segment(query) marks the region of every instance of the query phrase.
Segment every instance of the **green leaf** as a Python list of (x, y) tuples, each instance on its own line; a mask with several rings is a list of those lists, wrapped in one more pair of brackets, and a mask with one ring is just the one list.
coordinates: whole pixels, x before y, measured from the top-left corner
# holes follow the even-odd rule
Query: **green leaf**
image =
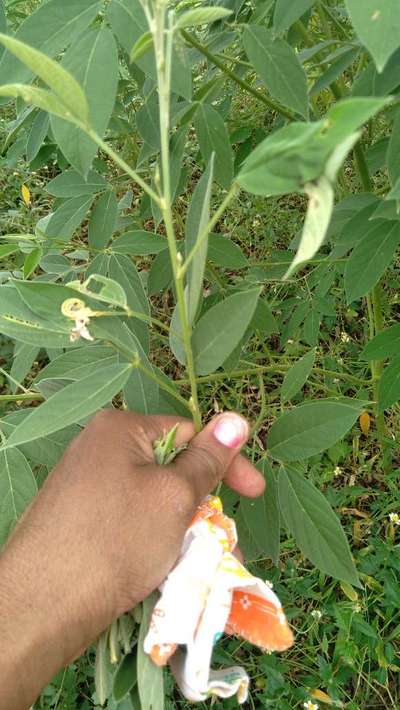
[(7, 84), (0, 86), (0, 96), (20, 98), (26, 103), (57, 116), (61, 117), (69, 121), (73, 119), (72, 115), (61, 101), (49, 91), (35, 87), (22, 84)]
[(200, 148), (201, 153), (205, 161), (208, 163), (215, 152), (215, 179), (222, 187), (229, 188), (233, 179), (233, 157), (232, 150), (226, 126), (221, 114), (209, 104), (201, 102), (195, 115), (194, 124)]
[[(120, 283), (101, 274), (91, 273), (87, 280), (84, 283), (82, 292), (94, 299), (115, 306), (125, 309), (127, 308), (127, 298), (124, 290)], [(100, 288), (95, 290), (89, 287), (93, 282), (96, 284), (100, 284)]]
[[(50, 57), (56, 56), (79, 34), (83, 32), (96, 16), (101, 7), (100, 0), (51, 0), (42, 4), (34, 11), (30, 12), (16, 33), (15, 38), (40, 50)], [(7, 51), (2, 57), (0, 63), (0, 84), (7, 82), (27, 82), (31, 80), (35, 72), (23, 65), (14, 55)]]
[[(157, 383), (146, 375), (138, 366), (137, 368), (133, 369), (124, 387), (123, 392), (125, 402), (130, 410), (143, 414), (152, 414), (157, 413), (160, 396), (160, 389)], [(145, 367), (147, 371), (155, 375), (155, 370), (146, 355), (138, 339), (132, 335), (132, 339), (135, 340), (137, 354), (139, 355), (141, 365)]]
[(369, 361), (376, 360), (382, 360), (392, 356), (397, 355), (400, 351), (400, 324), (396, 324), (376, 335), (365, 347), (361, 354), (362, 359)]
[(169, 252), (167, 249), (158, 254), (154, 260), (150, 269), (148, 283), (148, 289), (149, 297), (167, 289), (173, 278), (172, 269)]
[(49, 364), (42, 369), (34, 380), (36, 386), (44, 380), (62, 379), (74, 381), (84, 378), (99, 366), (105, 367), (113, 364), (117, 362), (117, 353), (110, 347), (103, 345), (93, 344), (93, 345), (78, 347), (66, 352), (52, 360)]
[(88, 234), (89, 246), (93, 249), (99, 250), (105, 248), (111, 239), (116, 225), (118, 206), (116, 195), (114, 190), (108, 190), (100, 196), (95, 205), (91, 214), (89, 222)]
[(110, 246), (114, 253), (123, 254), (127, 254), (133, 256), (142, 256), (152, 254), (157, 254), (167, 249), (168, 245), (165, 237), (157, 234), (141, 230), (135, 230), (124, 234), (113, 241)]
[(378, 4), (376, 0), (345, 0), (352, 24), (359, 38), (371, 54), (379, 73), (383, 70), (389, 58), (400, 45), (400, 20), (399, 9), (397, 0), (387, 0)]
[(25, 258), (24, 262), (23, 273), (24, 279), (28, 279), (31, 274), (33, 273), (40, 262), (43, 254), (43, 251), (41, 247), (37, 247), (31, 251)]
[(49, 348), (72, 347), (69, 336), (70, 325), (59, 320), (53, 321), (48, 318), (40, 317), (29, 308), (14, 286), (1, 286), (0, 291), (0, 332), (7, 336), (31, 345)]
[(279, 33), (288, 29), (314, 5), (315, 0), (296, 0), (296, 3), (291, 0), (277, 0), (275, 7), (273, 19), (273, 25), (276, 32)]
[[(141, 279), (133, 262), (129, 257), (122, 255), (112, 255), (109, 261), (108, 276), (118, 282), (124, 290), (127, 298), (128, 307), (132, 310), (143, 314), (149, 316), (149, 304)], [(134, 318), (128, 318), (128, 324), (133, 323), (133, 327), (135, 334), (139, 339), (142, 346), (146, 352), (148, 352), (149, 342), (148, 328), (147, 323)]]
[[(69, 48), (62, 61), (62, 65), (81, 84), (86, 95), (90, 114), (90, 125), (102, 139), (107, 128), (114, 106), (117, 89), (119, 73), (117, 48), (112, 32), (108, 28), (104, 27), (100, 29), (89, 29)], [(63, 154), (73, 167), (86, 178), (97, 151), (97, 145), (84, 133), (77, 127), (58, 118), (51, 118), (51, 124), (55, 138)]]
[(284, 461), (292, 461), (308, 458), (332, 446), (350, 430), (365, 405), (357, 401), (344, 398), (338, 401), (330, 399), (311, 401), (293, 408), (282, 415), (276, 420), (269, 431), (268, 442), (269, 453), (275, 458)]
[[(186, 257), (190, 254), (208, 223), (210, 218), (210, 204), (214, 171), (214, 164), (215, 154), (213, 153), (211, 157), (206, 170), (200, 179), (193, 192), (187, 215), (185, 230), (185, 253)], [(194, 322), (202, 293), (204, 273), (208, 247), (208, 238), (206, 238), (192, 260), (187, 272), (186, 280), (187, 288), (186, 295), (188, 303), (188, 314), (190, 325)]]
[(143, 647), (145, 638), (149, 628), (151, 616), (154, 607), (157, 600), (157, 593), (155, 592), (144, 600), (142, 607), (143, 614), (139, 634), (137, 649), (137, 680), (140, 699), (142, 710), (164, 710), (163, 668), (155, 665), (148, 654), (145, 653)]
[(368, 293), (380, 278), (392, 261), (396, 250), (400, 242), (400, 221), (380, 220), (374, 220), (372, 227), (354, 249), (346, 265), (344, 280), (347, 302), (350, 303)]
[(33, 346), (17, 342), (15, 345), (14, 356), (10, 373), (16, 382), (10, 382), (10, 388), (12, 393), (15, 393), (18, 388), (17, 382), (22, 383), (32, 367), (32, 365), (36, 358), (39, 352), (39, 348), (37, 346)]
[(118, 667), (113, 680), (113, 694), (114, 698), (117, 702), (123, 699), (137, 683), (137, 658), (136, 653), (130, 653), (124, 656)]
[(194, 329), (192, 340), (195, 368), (199, 375), (204, 375), (213, 372), (220, 367), (242, 338), (254, 314), (260, 294), (260, 289), (254, 289), (247, 291), (243, 291), (236, 293), (209, 309), (201, 318)]
[(82, 196), (69, 199), (62, 204), (51, 216), (45, 228), (45, 234), (50, 240), (63, 241), (68, 241), (85, 218), (90, 207), (93, 201), (93, 196), (82, 195)]
[(135, 62), (147, 53), (151, 49), (153, 48), (153, 38), (152, 33), (149, 31), (143, 34), (135, 43), (133, 46), (129, 56), (131, 63)]
[(306, 76), (303, 68), (293, 49), (284, 40), (274, 37), (273, 33), (265, 28), (257, 25), (247, 25), (243, 34), (243, 44), (247, 55), (255, 70), (259, 75), (272, 96), (289, 108), (306, 118), (308, 117), (308, 100)]
[(276, 476), (273, 470), (265, 458), (261, 465), (256, 467), (264, 474), (266, 482), (266, 490), (264, 494), (256, 499), (248, 499), (242, 498), (240, 504), (240, 509), (244, 520), (248, 528), (250, 535), (254, 538), (261, 553), (271, 558), (274, 564), (277, 565), (279, 560), (280, 538), (280, 515), (278, 501), (277, 481)]
[(379, 384), (379, 394), (378, 398), (379, 410), (382, 412), (396, 403), (400, 398), (400, 356), (397, 356), (385, 369), (381, 377)]
[(39, 111), (33, 123), (30, 131), (28, 137), (26, 150), (27, 160), (29, 162), (33, 161), (37, 155), (48, 133), (49, 127), (49, 117), (47, 113), (42, 111)]
[(289, 369), (284, 378), (281, 390), (281, 401), (285, 402), (290, 400), (301, 390), (311, 373), (315, 360), (316, 351), (313, 349), (301, 358)]
[(16, 39), (4, 34), (0, 34), (0, 43), (2, 44), (24, 64), (48, 85), (65, 109), (72, 114), (73, 117), (85, 123), (88, 123), (89, 113), (88, 104), (84, 93), (81, 86), (70, 73), (57, 63), (41, 52), (26, 44)]
[(249, 266), (249, 263), (242, 250), (239, 245), (234, 242), (229, 238), (217, 233), (211, 233), (209, 237), (207, 259), (213, 262), (220, 267), (230, 269), (241, 269)]
[(28, 281), (16, 280), (13, 284), (28, 308), (35, 314), (42, 318), (47, 319), (51, 322), (65, 324), (68, 330), (71, 323), (66, 317), (62, 315), (61, 308), (62, 304), (66, 299), (80, 297), (79, 293), (70, 287), (59, 284), (42, 282), (37, 280), (33, 281)]
[(308, 207), (300, 243), (295, 257), (284, 277), (285, 280), (290, 277), (299, 265), (303, 264), (311, 259), (317, 252), (324, 241), (330, 221), (334, 202), (334, 191), (330, 181), (323, 175), (319, 180), (312, 183), (308, 183), (305, 187), (305, 191), (309, 198)]
[(178, 30), (199, 25), (212, 23), (225, 18), (232, 14), (232, 10), (221, 7), (212, 7), (206, 6), (204, 7), (195, 8), (184, 12), (177, 15), (176, 20), (176, 27)]
[(0, 450), (0, 546), (4, 544), (12, 529), (37, 491), (37, 485), (31, 469), (24, 455), (18, 449)]
[(65, 427), (70, 424), (80, 422), (95, 412), (110, 401), (123, 387), (128, 378), (132, 368), (131, 364), (124, 363), (97, 369), (95, 372), (79, 381), (71, 383), (59, 391), (30, 413), (22, 423), (16, 428), (7, 441), (5, 448), (15, 447), (38, 438), (44, 437)]
[(14, 244), (2, 244), (4, 245), (0, 245), (0, 258), (2, 259), (20, 250), (19, 246)]
[(108, 630), (101, 634), (98, 640), (96, 648), (95, 671), (95, 675), (94, 679), (96, 692), (100, 705), (104, 705), (111, 692), (112, 684), (112, 666), (110, 660), (108, 644), (109, 632)]
[(303, 554), (324, 573), (358, 587), (361, 586), (347, 540), (339, 520), (326, 499), (315, 487), (310, 481), (304, 478), (296, 471), (288, 467), (281, 469), (278, 480), (280, 509), (286, 524)]
[(67, 198), (80, 197), (86, 195), (91, 195), (104, 190), (107, 186), (106, 180), (99, 174), (94, 171), (90, 171), (85, 181), (80, 174), (75, 171), (70, 169), (58, 175), (46, 185), (45, 190), (54, 197)]

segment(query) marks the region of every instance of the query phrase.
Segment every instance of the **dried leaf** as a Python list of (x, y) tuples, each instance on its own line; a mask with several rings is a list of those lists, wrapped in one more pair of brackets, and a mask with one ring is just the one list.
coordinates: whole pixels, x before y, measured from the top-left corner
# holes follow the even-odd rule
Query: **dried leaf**
[(368, 412), (364, 412), (360, 415), (359, 420), (360, 429), (365, 436), (367, 436), (369, 432), (371, 424), (371, 420), (370, 416)]
[(22, 198), (26, 206), (29, 207), (31, 204), (31, 194), (29, 189), (24, 183), (21, 188), (21, 192)]

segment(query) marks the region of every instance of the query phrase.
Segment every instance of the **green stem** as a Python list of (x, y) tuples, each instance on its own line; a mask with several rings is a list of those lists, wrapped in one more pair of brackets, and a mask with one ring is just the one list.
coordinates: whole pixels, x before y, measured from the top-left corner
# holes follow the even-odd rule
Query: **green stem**
[(29, 401), (42, 401), (46, 398), (42, 394), (38, 393), (23, 393), (25, 394), (5, 395), (0, 395), (0, 402), (8, 402)]
[[(195, 378), (197, 383), (207, 383), (227, 379), (235, 379), (247, 376), (256, 375), (265, 372), (269, 372), (277, 374), (285, 374), (293, 364), (286, 365), (284, 364), (279, 366), (271, 365), (249, 367), (226, 372), (220, 372)], [(347, 374), (316, 367), (312, 369), (314, 373), (335, 377), (359, 385), (370, 385), (372, 380), (366, 380)], [(183, 385), (188, 383), (188, 379), (178, 379), (174, 383)]]
[(247, 82), (239, 77), (224, 64), (216, 55), (211, 52), (192, 35), (185, 30), (181, 30), (181, 34), (187, 43), (195, 48), (213, 64), (217, 67), (227, 76), (245, 91), (250, 94), (265, 105), (270, 109), (291, 120), (295, 118), (294, 114), (283, 106), (267, 96), (261, 93)]
[(102, 140), (94, 130), (90, 128), (84, 128), (87, 134), (103, 151), (109, 155), (111, 159), (141, 187), (158, 206), (160, 206), (160, 198), (152, 188), (142, 179), (138, 173), (134, 170), (111, 148), (109, 144)]
[[(185, 296), (183, 279), (184, 275), (179, 271), (182, 264), (181, 256), (178, 252), (172, 214), (170, 176), (169, 151), (170, 99), (172, 55), (173, 21), (173, 12), (166, 13), (165, 5), (160, 6), (156, 10), (157, 14), (154, 18), (155, 28), (153, 36), (155, 49), (159, 95), (160, 128), (161, 148), (162, 196), (160, 206), (166, 230), (179, 314), (182, 331), (182, 338), (186, 356), (186, 368), (190, 384), (191, 396), (190, 406), (196, 430), (200, 431), (202, 424), (197, 388), (193, 351), (191, 342), (192, 330)], [(166, 19), (168, 24), (166, 28)]]
[(169, 386), (163, 379), (157, 376), (155, 372), (145, 367), (139, 360), (138, 363), (135, 363), (135, 367), (144, 374), (150, 379), (157, 383), (158, 386), (172, 396), (183, 405), (187, 409), (191, 412), (191, 408), (187, 400), (176, 392), (173, 387)]
[(354, 147), (353, 151), (358, 174), (363, 189), (367, 192), (373, 192), (373, 184), (369, 173), (365, 155), (362, 145), (361, 145), (360, 140)]

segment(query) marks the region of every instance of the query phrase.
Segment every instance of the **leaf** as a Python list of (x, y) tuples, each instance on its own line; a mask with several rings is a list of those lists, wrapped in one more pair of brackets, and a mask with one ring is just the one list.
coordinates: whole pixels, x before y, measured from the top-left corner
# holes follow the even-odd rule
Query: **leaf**
[(379, 392), (378, 399), (379, 411), (382, 412), (396, 403), (400, 398), (400, 356), (397, 356), (384, 370), (379, 383)]
[(254, 500), (242, 498), (240, 504), (241, 513), (251, 535), (254, 539), (263, 555), (270, 557), (276, 566), (279, 560), (280, 538), (280, 515), (278, 501), (277, 479), (274, 471), (265, 458), (262, 463), (256, 467), (264, 474), (266, 485), (266, 489), (263, 495)]
[(296, 255), (291, 264), (284, 277), (285, 280), (290, 277), (299, 265), (309, 261), (317, 252), (324, 241), (330, 221), (333, 207), (334, 197), (334, 191), (330, 181), (323, 175), (319, 180), (313, 183), (308, 183), (305, 187), (305, 191), (309, 198), (307, 213), (299, 246)]
[(12, 529), (37, 491), (37, 485), (31, 469), (24, 455), (17, 449), (12, 449), (8, 451), (0, 450), (0, 546), (4, 544)]
[(103, 368), (98, 368), (95, 372), (79, 381), (71, 383), (59, 391), (30, 413), (22, 423), (16, 428), (7, 441), (4, 448), (8, 449), (45, 436), (64, 428), (70, 424), (82, 421), (106, 404), (121, 390), (128, 378), (132, 368), (130, 364), (122, 363)]
[(167, 289), (173, 278), (171, 262), (168, 250), (164, 250), (158, 254), (154, 260), (150, 269), (148, 283), (148, 289), (149, 297)]
[(207, 259), (213, 262), (220, 267), (230, 269), (240, 269), (248, 267), (249, 263), (242, 250), (239, 245), (234, 242), (229, 238), (217, 233), (211, 233), (209, 237)]
[[(124, 290), (120, 283), (101, 274), (91, 273), (87, 280), (84, 283), (84, 293), (88, 295), (92, 298), (123, 309), (127, 309), (127, 298)], [(100, 288), (95, 290), (88, 287), (94, 282), (100, 284)]]
[(243, 45), (249, 60), (272, 96), (297, 113), (306, 118), (308, 117), (308, 100), (306, 76), (303, 68), (293, 49), (284, 40), (274, 37), (272, 32), (263, 27), (256, 25), (247, 25), (243, 34)]
[(360, 415), (359, 420), (360, 429), (365, 436), (367, 436), (369, 432), (371, 423), (371, 418), (368, 412), (364, 412)]
[(43, 254), (43, 251), (41, 247), (37, 247), (31, 251), (25, 258), (23, 269), (23, 273), (24, 279), (28, 279), (30, 275), (34, 272), (40, 261)]
[(350, 303), (363, 296), (373, 288), (392, 261), (396, 250), (400, 242), (400, 221), (376, 220), (376, 224), (367, 233), (364, 237), (355, 247), (346, 265), (344, 279), (347, 302)]
[(118, 667), (113, 680), (113, 693), (114, 699), (118, 702), (126, 696), (137, 683), (137, 660), (136, 653), (130, 653), (124, 656)]
[(352, 24), (359, 38), (371, 54), (379, 72), (382, 72), (389, 58), (400, 45), (400, 22), (399, 9), (397, 0), (387, 0), (383, 3), (379, 3), (375, 0), (345, 0)]
[(48, 238), (60, 241), (68, 241), (76, 230), (81, 224), (85, 217), (93, 201), (93, 196), (82, 195), (82, 196), (69, 199), (62, 204), (50, 217), (45, 229), (45, 233)]
[(373, 338), (369, 342), (365, 347), (361, 354), (361, 358), (368, 361), (375, 360), (382, 360), (392, 356), (397, 355), (400, 351), (400, 324), (396, 324), (381, 332)]
[[(160, 396), (160, 389), (157, 383), (146, 375), (144, 372), (138, 368), (133, 369), (124, 387), (123, 391), (124, 399), (129, 409), (138, 413), (145, 414), (152, 414), (157, 413)], [(140, 364), (144, 366), (146, 370), (155, 375), (155, 370), (146, 355), (138, 339), (131, 335), (133, 341), (135, 339), (136, 350), (140, 360)]]
[(29, 207), (31, 204), (31, 194), (29, 189), (24, 183), (21, 188), (21, 192), (22, 198), (26, 206)]
[(284, 378), (281, 390), (281, 402), (289, 401), (302, 389), (310, 374), (314, 365), (316, 352), (314, 349), (307, 353), (289, 369)]
[[(185, 228), (185, 255), (188, 256), (197, 243), (208, 223), (210, 218), (210, 204), (214, 171), (214, 163), (215, 153), (211, 157), (206, 170), (200, 179), (194, 190), (188, 211)], [(204, 273), (208, 247), (208, 238), (206, 238), (192, 260), (187, 272), (186, 281), (187, 287), (186, 294), (188, 305), (188, 316), (190, 325), (194, 322), (202, 293)]]
[(236, 293), (209, 309), (200, 319), (194, 329), (192, 341), (195, 369), (201, 375), (213, 372), (220, 367), (242, 338), (254, 314), (261, 289), (253, 289), (248, 291), (243, 291)]
[(54, 323), (66, 324), (67, 330), (70, 326), (71, 322), (62, 315), (61, 308), (63, 302), (69, 298), (77, 298), (79, 295), (76, 290), (62, 284), (48, 283), (37, 280), (31, 281), (16, 280), (14, 283), (16, 289), (29, 309), (40, 317), (48, 320), (50, 324)]
[[(88, 29), (70, 48), (62, 59), (62, 65), (76, 80), (80, 82), (87, 98), (91, 126), (102, 139), (109, 122), (115, 101), (119, 76), (117, 47), (112, 32), (108, 28), (104, 27), (100, 29)], [(73, 167), (84, 177), (88, 175), (93, 159), (97, 151), (97, 145), (84, 133), (77, 127), (58, 118), (52, 117), (51, 124), (56, 141), (63, 154)]]
[(163, 668), (155, 665), (148, 654), (144, 652), (143, 646), (149, 627), (151, 615), (157, 599), (157, 593), (154, 592), (143, 601), (142, 608), (143, 615), (140, 627), (137, 649), (137, 680), (140, 699), (142, 710), (164, 710)]
[(296, 471), (288, 467), (281, 469), (278, 481), (280, 509), (286, 524), (303, 554), (324, 573), (358, 587), (361, 586), (347, 540), (339, 520), (322, 494), (310, 481), (304, 478)]
[(90, 171), (86, 180), (77, 172), (70, 169), (58, 175), (45, 186), (47, 192), (55, 197), (66, 198), (80, 197), (86, 195), (91, 195), (104, 190), (107, 186), (106, 180), (99, 174), (94, 171)]
[(15, 393), (18, 388), (17, 383), (22, 383), (30, 370), (39, 352), (38, 346), (31, 346), (24, 343), (20, 343), (16, 342), (14, 350), (14, 356), (10, 373), (16, 382), (10, 382), (10, 388), (12, 393)]
[(0, 96), (4, 96), (17, 98), (20, 97), (25, 103), (30, 104), (51, 114), (59, 116), (68, 120), (73, 120), (73, 117), (63, 103), (49, 91), (35, 87), (22, 84), (8, 84), (0, 86)]
[[(124, 290), (127, 298), (128, 307), (132, 310), (143, 314), (149, 316), (149, 304), (141, 279), (133, 262), (129, 257), (121, 255), (112, 255), (109, 261), (108, 276), (118, 282)], [(148, 327), (147, 323), (132, 317), (128, 319), (129, 328), (131, 323), (135, 334), (139, 339), (142, 346), (146, 352), (148, 352), (149, 342)]]
[(279, 33), (288, 29), (314, 5), (315, 0), (296, 0), (296, 3), (291, 0), (277, 0), (275, 7), (273, 19), (273, 26), (276, 32)]
[(229, 188), (233, 179), (233, 158), (232, 149), (225, 123), (220, 113), (209, 104), (201, 103), (195, 115), (194, 124), (202, 156), (204, 160), (208, 163), (215, 152), (215, 179), (222, 187)]
[(20, 251), (20, 249), (18, 245), (12, 244), (2, 244), (4, 245), (0, 245), (0, 259), (2, 259), (10, 255), (19, 251)]
[(27, 159), (29, 163), (33, 161), (37, 155), (48, 133), (49, 127), (49, 114), (43, 111), (39, 111), (33, 123), (30, 131), (28, 137), (26, 149)]
[(59, 101), (67, 111), (71, 113), (73, 117), (85, 123), (88, 123), (89, 111), (87, 101), (81, 86), (60, 64), (52, 60), (48, 56), (28, 45), (16, 39), (0, 33), (0, 42), (24, 64), (48, 85), (52, 90)]
[(0, 331), (2, 334), (28, 344), (47, 348), (72, 347), (69, 337), (70, 326), (59, 321), (55, 322), (49, 319), (44, 319), (30, 310), (17, 291), (13, 286), (2, 286), (0, 289)]
[[(49, 0), (34, 11), (30, 12), (17, 31), (15, 38), (34, 47), (50, 57), (54, 57), (62, 51), (68, 43), (74, 40), (77, 35), (83, 32), (96, 16), (101, 6), (101, 0), (53, 0)], [(29, 82), (32, 78), (34, 73), (9, 52), (5, 52), (0, 61), (0, 84), (7, 82)]]
[(232, 14), (232, 10), (221, 7), (212, 7), (206, 6), (204, 7), (195, 8), (184, 12), (177, 15), (176, 20), (176, 27), (178, 30), (199, 25), (212, 23), (225, 18)]
[(34, 380), (36, 387), (44, 380), (62, 379), (74, 381), (79, 380), (91, 373), (99, 366), (107, 366), (117, 362), (117, 353), (110, 347), (103, 345), (92, 344), (94, 345), (78, 347), (66, 352), (51, 360), (49, 364), (42, 369)]
[(273, 457), (282, 461), (292, 461), (308, 458), (332, 446), (348, 432), (356, 421), (360, 413), (364, 408), (363, 404), (353, 400), (343, 398), (337, 401), (328, 399), (311, 401), (293, 408), (282, 415), (276, 420), (269, 431), (268, 442), (268, 450)]
[(108, 190), (100, 196), (95, 205), (90, 217), (88, 231), (88, 236), (89, 246), (93, 249), (99, 250), (105, 248), (111, 239), (116, 225), (118, 205), (116, 195), (114, 190)]
[(135, 62), (147, 53), (151, 49), (153, 48), (153, 38), (152, 33), (149, 31), (143, 34), (135, 43), (133, 46), (129, 56), (130, 62), (131, 63)]
[(168, 245), (165, 237), (157, 234), (141, 230), (135, 230), (124, 234), (113, 241), (110, 246), (114, 253), (123, 254), (128, 254), (132, 256), (142, 256), (152, 254), (157, 254), (167, 249)]
[(109, 631), (107, 630), (101, 634), (98, 640), (96, 648), (95, 671), (95, 675), (94, 679), (96, 692), (100, 705), (104, 705), (111, 692), (112, 682), (112, 667), (110, 662), (108, 645)]

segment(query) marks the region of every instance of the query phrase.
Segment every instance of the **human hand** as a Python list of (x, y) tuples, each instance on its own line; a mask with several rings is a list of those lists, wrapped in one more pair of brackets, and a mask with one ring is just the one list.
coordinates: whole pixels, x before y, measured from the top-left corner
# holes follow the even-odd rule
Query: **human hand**
[[(18, 698), (23, 698), (21, 706), (15, 696), (7, 696), (7, 688), (0, 691), (0, 708), (25, 708), (57, 670), (81, 653), (114, 619), (144, 598), (163, 581), (177, 559), (184, 535), (198, 504), (224, 477), (227, 484), (240, 493), (251, 497), (261, 494), (265, 486), (262, 476), (239, 452), (248, 437), (248, 425), (241, 417), (229, 413), (218, 416), (194, 437), (193, 424), (187, 420), (164, 416), (141, 416), (131, 413), (107, 410), (98, 414), (72, 443), (44, 485), (12, 536), (0, 560), (0, 636), (7, 639), (10, 648), (8, 677), (23, 659), (26, 668)], [(176, 445), (191, 443), (168, 467), (154, 464), (153, 442), (179, 422)]]

